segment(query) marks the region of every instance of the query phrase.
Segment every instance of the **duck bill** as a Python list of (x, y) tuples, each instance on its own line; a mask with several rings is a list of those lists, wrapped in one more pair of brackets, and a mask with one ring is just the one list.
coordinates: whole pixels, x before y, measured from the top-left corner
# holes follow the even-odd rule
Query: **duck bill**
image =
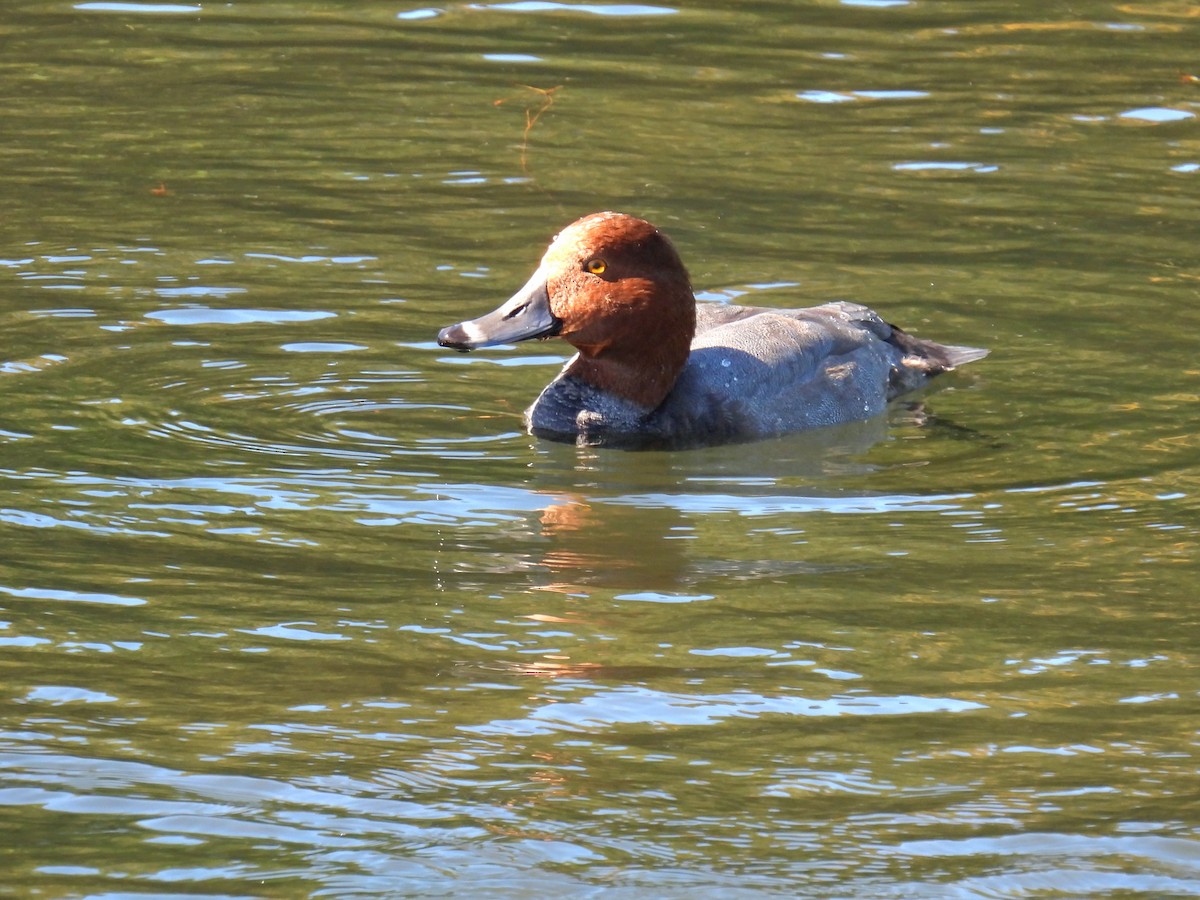
[(563, 323), (551, 311), (546, 279), (540, 269), (512, 298), (495, 310), (481, 317), (446, 327), (439, 332), (438, 345), (465, 352), (480, 348), (558, 335)]

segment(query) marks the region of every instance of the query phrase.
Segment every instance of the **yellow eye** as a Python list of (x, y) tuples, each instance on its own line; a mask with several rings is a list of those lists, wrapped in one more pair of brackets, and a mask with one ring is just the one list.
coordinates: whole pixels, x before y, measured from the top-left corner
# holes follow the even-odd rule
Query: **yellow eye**
[(598, 258), (594, 258), (587, 261), (584, 266), (585, 270), (592, 274), (599, 275), (604, 273), (608, 267), (604, 260)]

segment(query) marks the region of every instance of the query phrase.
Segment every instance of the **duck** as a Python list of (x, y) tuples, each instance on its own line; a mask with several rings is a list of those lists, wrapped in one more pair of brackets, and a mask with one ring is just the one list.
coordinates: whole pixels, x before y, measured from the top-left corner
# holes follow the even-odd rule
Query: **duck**
[(696, 301), (687, 270), (671, 239), (650, 222), (628, 214), (606, 211), (583, 216), (558, 232), (525, 285), (493, 312), (440, 329), (437, 344), (461, 352), (531, 340), (562, 339), (577, 351), (525, 412), (525, 427), (534, 436), (586, 445), (669, 448), (751, 441), (872, 418), (883, 413), (892, 399), (919, 389), (936, 376), (987, 356), (988, 349), (947, 345), (910, 335), (864, 305), (840, 300), (797, 310)]

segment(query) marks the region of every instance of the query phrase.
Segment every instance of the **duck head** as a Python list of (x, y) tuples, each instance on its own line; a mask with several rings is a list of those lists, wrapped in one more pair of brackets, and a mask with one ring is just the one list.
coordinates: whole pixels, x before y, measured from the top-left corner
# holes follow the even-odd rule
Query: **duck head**
[(647, 221), (615, 212), (600, 212), (579, 219), (560, 232), (549, 247), (529, 281), (503, 305), (484, 316), (443, 328), (438, 335), (439, 345), (462, 351), (532, 339), (563, 338), (579, 352), (563, 372), (652, 410), (670, 390), (687, 358), (695, 328), (695, 301), (686, 270), (670, 240)]

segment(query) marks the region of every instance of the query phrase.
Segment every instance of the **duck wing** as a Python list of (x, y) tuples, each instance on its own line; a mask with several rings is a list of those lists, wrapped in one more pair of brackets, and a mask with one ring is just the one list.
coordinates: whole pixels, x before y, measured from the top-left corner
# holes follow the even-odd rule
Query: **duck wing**
[(839, 302), (795, 310), (698, 304), (697, 331), (688, 361), (674, 389), (653, 416), (667, 432), (704, 432), (721, 439), (751, 438), (864, 419), (881, 413), (890, 399), (924, 385), (932, 376), (986, 355), (985, 349), (947, 346), (914, 337), (882, 320), (873, 310), (858, 304)]

